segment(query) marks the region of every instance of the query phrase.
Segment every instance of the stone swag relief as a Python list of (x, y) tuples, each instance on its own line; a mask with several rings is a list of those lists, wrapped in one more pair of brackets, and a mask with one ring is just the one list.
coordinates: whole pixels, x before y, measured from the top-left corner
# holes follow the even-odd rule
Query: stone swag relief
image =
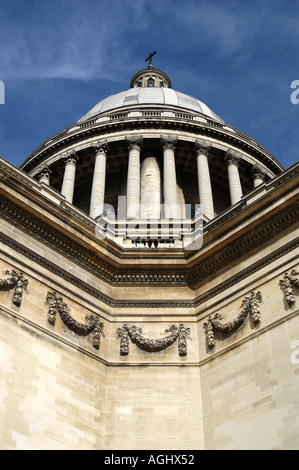
[(239, 327), (243, 324), (250, 314), (255, 325), (260, 322), (260, 312), (259, 305), (262, 301), (262, 297), (260, 292), (251, 292), (242, 302), (241, 307), (242, 309), (240, 313), (236, 318), (229, 322), (225, 323), (220, 323), (223, 318), (220, 314), (216, 313), (213, 317), (209, 315), (207, 322), (203, 325), (206, 335), (207, 343), (210, 349), (215, 346), (215, 337), (216, 333), (229, 334), (237, 331)]
[[(190, 334), (190, 328), (186, 328), (183, 324), (171, 326), (165, 330), (165, 335), (160, 338), (149, 338), (144, 335), (142, 328), (132, 325), (125, 324), (116, 330), (117, 335), (120, 341), (120, 356), (127, 356), (129, 352), (130, 341), (142, 351), (153, 353), (163, 351), (177, 342), (178, 354), (181, 358), (187, 356), (187, 340)], [(217, 334), (219, 338), (236, 332), (250, 315), (255, 326), (261, 321), (260, 309), (259, 305), (262, 301), (262, 295), (260, 291), (256, 292), (252, 291), (249, 295), (244, 298), (241, 304), (241, 311), (234, 319), (228, 322), (220, 322), (224, 319), (221, 314), (210, 315), (203, 326), (206, 336), (207, 345), (211, 349), (215, 346)], [(80, 336), (87, 336), (92, 334), (92, 344), (95, 349), (99, 350), (101, 337), (105, 337), (103, 331), (104, 325), (96, 315), (86, 315), (86, 323), (77, 322), (71, 315), (68, 306), (61, 297), (54, 291), (48, 291), (46, 298), (48, 306), (48, 324), (55, 326), (57, 313), (63, 322), (71, 331)], [(21, 307), (23, 292), (27, 291), (28, 281), (22, 272), (13, 269), (3, 272), (7, 277), (0, 280), (0, 291), (8, 291), (13, 290), (13, 297), (12, 301), (15, 306)], [(279, 285), (283, 292), (286, 303), (289, 308), (295, 304), (296, 291), (299, 287), (298, 271), (294, 268), (290, 273), (286, 272), (279, 281)]]
[(142, 329), (135, 326), (129, 326), (125, 324), (122, 328), (117, 328), (117, 334), (120, 339), (120, 355), (125, 356), (129, 354), (129, 339), (142, 351), (153, 353), (164, 350), (178, 341), (178, 353), (180, 357), (187, 356), (187, 338), (190, 333), (190, 328), (185, 328), (183, 324), (180, 324), (179, 327), (173, 325), (168, 329), (165, 330), (166, 335), (162, 338), (154, 339), (148, 338), (143, 335)]
[(13, 290), (13, 298), (12, 300), (13, 304), (19, 307), (21, 306), (23, 291), (27, 291), (28, 280), (24, 278), (23, 273), (15, 270), (5, 270), (5, 275), (9, 276), (5, 279), (0, 279), (0, 291), (6, 291)]
[(283, 280), (282, 278), (279, 282), (280, 286), (284, 292), (286, 301), (289, 306), (292, 306), (295, 302), (295, 289), (299, 287), (299, 276), (298, 278), (299, 273), (297, 270), (293, 269), (290, 273), (286, 272), (284, 275)]
[(75, 320), (70, 314), (67, 304), (63, 300), (63, 298), (58, 296), (56, 292), (52, 291), (47, 293), (46, 301), (49, 305), (48, 316), (48, 320), (49, 324), (54, 325), (56, 320), (56, 316), (58, 312), (61, 319), (66, 326), (72, 331), (80, 336), (87, 336), (92, 333), (93, 337), (92, 344), (95, 349), (99, 349), (101, 336), (104, 336), (103, 330), (104, 324), (98, 320), (98, 318), (93, 315), (86, 316), (87, 323), (81, 323)]

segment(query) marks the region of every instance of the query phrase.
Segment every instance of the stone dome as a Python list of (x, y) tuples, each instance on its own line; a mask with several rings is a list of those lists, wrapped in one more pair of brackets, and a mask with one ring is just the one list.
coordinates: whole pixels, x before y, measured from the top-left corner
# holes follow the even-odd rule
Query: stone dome
[(135, 106), (146, 105), (167, 105), (174, 106), (197, 113), (200, 113), (213, 120), (220, 123), (224, 123), (224, 121), (219, 117), (207, 106), (202, 102), (192, 96), (174, 90), (170, 88), (158, 87), (134, 87), (103, 99), (98, 103), (77, 122), (81, 123), (88, 120), (102, 113), (128, 106), (137, 105)]
[[(46, 141), (28, 157), (21, 167), (26, 173), (61, 193), (67, 204), (71, 204), (95, 221), (107, 214), (107, 229), (113, 240), (123, 248), (132, 248), (133, 240), (126, 236), (122, 238), (124, 220), (159, 220), (159, 232), (154, 241), (160, 248), (164, 246), (166, 220), (190, 220), (195, 224), (200, 209), (207, 224), (236, 204), (242, 210), (244, 197), (259, 185), (265, 184), (283, 169), (273, 156), (255, 140), (227, 124), (202, 102), (193, 97), (173, 89), (169, 77), (150, 63), (148, 68), (137, 72), (131, 80), (129, 89), (107, 97), (100, 101), (77, 122)], [(186, 233), (180, 234), (180, 221), (170, 242), (182, 247), (189, 239)], [(142, 243), (151, 244), (152, 240), (142, 229), (139, 233)], [(117, 236), (113, 236), (114, 226), (112, 220), (116, 220)]]

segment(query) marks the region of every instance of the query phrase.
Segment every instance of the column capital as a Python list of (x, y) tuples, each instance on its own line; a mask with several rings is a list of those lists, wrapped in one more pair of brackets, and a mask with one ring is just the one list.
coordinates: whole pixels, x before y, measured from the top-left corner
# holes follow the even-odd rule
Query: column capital
[(194, 152), (198, 155), (202, 154), (203, 155), (208, 156), (211, 150), (212, 146), (209, 142), (205, 141), (196, 140), (193, 148)]
[(129, 150), (129, 152), (132, 148), (136, 147), (140, 150), (143, 144), (143, 137), (142, 135), (132, 136), (126, 136), (125, 139), (126, 144)]
[(225, 154), (225, 163), (228, 165), (233, 164), (237, 166), (238, 166), (240, 161), (242, 158), (240, 154), (233, 150), (229, 149)]
[(254, 164), (256, 165), (253, 165), (250, 171), (251, 175), (253, 180), (258, 179), (262, 180), (263, 182), (265, 179), (266, 173), (264, 169), (258, 164)]
[(107, 141), (103, 141), (105, 142), (98, 142), (92, 146), (92, 147), (96, 154), (99, 153), (105, 153), (106, 155), (106, 156), (110, 154), (110, 147)]
[(48, 166), (49, 165), (43, 165), (40, 169), (36, 176), (37, 176), (38, 180), (41, 178), (45, 177), (46, 178), (50, 178), (50, 177), (52, 174), (52, 172)]
[(73, 151), (66, 155), (63, 160), (65, 165), (68, 163), (72, 163), (76, 164), (78, 162), (79, 158), (75, 151)]
[(164, 150), (169, 149), (175, 150), (177, 144), (178, 138), (177, 136), (169, 135), (162, 135), (161, 138), (161, 143), (163, 147)]

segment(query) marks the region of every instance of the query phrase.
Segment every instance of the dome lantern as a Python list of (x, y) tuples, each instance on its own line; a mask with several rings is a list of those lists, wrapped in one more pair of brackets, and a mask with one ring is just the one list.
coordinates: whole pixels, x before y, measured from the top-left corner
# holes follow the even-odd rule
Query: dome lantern
[(163, 72), (155, 69), (152, 61), (152, 57), (156, 54), (156, 50), (155, 52), (150, 52), (148, 58), (144, 60), (149, 62), (148, 68), (140, 71), (135, 74), (131, 80), (130, 84), (130, 88), (143, 87), (151, 87), (170, 88), (172, 87), (170, 78)]

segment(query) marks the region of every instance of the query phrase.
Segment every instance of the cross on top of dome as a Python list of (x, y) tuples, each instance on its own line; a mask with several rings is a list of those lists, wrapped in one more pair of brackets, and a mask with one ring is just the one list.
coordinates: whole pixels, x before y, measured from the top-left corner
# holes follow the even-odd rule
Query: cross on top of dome
[(149, 61), (148, 68), (149, 70), (150, 68), (153, 69), (154, 67), (152, 62), (152, 58), (156, 53), (156, 51), (152, 52), (150, 52), (148, 57), (146, 58), (148, 59), (145, 59), (146, 62)]

